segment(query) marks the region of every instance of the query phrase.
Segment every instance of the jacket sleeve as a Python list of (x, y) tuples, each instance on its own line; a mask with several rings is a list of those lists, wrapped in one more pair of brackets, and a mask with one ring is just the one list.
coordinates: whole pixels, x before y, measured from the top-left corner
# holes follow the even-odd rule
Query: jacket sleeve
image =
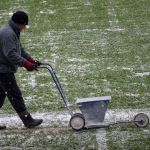
[(16, 65), (23, 66), (25, 59), (25, 57), (24, 59), (18, 51), (17, 53), (17, 50), (15, 42), (15, 38), (9, 36), (4, 38), (3, 39), (3, 47), (2, 49), (3, 53), (7, 60), (9, 62)]
[(21, 46), (21, 56), (26, 59), (30, 57), (31, 57), (29, 53), (26, 52), (22, 46), (22, 43)]

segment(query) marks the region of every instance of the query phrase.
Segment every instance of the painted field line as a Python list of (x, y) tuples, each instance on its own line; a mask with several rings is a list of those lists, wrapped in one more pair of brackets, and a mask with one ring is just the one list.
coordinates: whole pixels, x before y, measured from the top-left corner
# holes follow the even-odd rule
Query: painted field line
[[(70, 117), (70, 116), (67, 111), (62, 111), (64, 112), (49, 112), (43, 113), (35, 112), (37, 113), (32, 113), (32, 116), (35, 118), (42, 118), (44, 120), (42, 126), (43, 127), (55, 127), (53, 126), (62, 127), (67, 127), (69, 123)], [(136, 114), (140, 113), (144, 113), (148, 115), (150, 118), (150, 109), (111, 109), (113, 110), (109, 110), (106, 112), (105, 121), (108, 122), (118, 121), (125, 120), (132, 120)], [(22, 122), (21, 121), (17, 115), (15, 114), (9, 115), (11, 114), (0, 114), (0, 124), (4, 124), (8, 126), (6, 127), (13, 128), (22, 128), (23, 126)]]
[[(139, 113), (144, 113), (148, 115), (150, 119), (150, 109), (146, 109), (148, 110), (144, 109), (145, 110), (138, 109), (123, 109), (125, 110), (116, 109), (114, 110), (110, 110), (106, 113), (105, 120), (107, 122), (123, 121), (126, 120), (133, 120), (134, 116)], [(96, 136), (97, 141), (98, 145), (98, 149), (101, 150), (107, 150), (107, 139), (106, 130), (104, 129), (97, 129)]]
[[(70, 115), (68, 114), (69, 113), (65, 111), (63, 112), (55, 112), (39, 113), (39, 112), (31, 114), (36, 118), (42, 118), (44, 121), (42, 125), (41, 124), (40, 132), (47, 132), (45, 131), (50, 130), (52, 131), (54, 129), (54, 131), (58, 129), (57, 133), (58, 131), (59, 133), (59, 129), (64, 131), (65, 130), (65, 127), (67, 131), (70, 118)], [(115, 109), (113, 110), (109, 110), (106, 112), (105, 121), (107, 122), (111, 122), (125, 120), (132, 120), (136, 114), (140, 113), (144, 113), (148, 115), (150, 119), (150, 109)], [(23, 128), (25, 128), (24, 127), (21, 121), (18, 116), (14, 114), (15, 115), (0, 114), (0, 124), (6, 124), (10, 133), (9, 127), (11, 129), (15, 129), (15, 131), (18, 129)], [(96, 132), (96, 138), (98, 145), (98, 149), (101, 150), (107, 150), (107, 137), (105, 129), (97, 129)], [(53, 128), (55, 127), (53, 126), (57, 127), (57, 128)], [(21, 132), (23, 131), (22, 129)], [(62, 128), (63, 126), (64, 128)], [(18, 131), (20, 131), (19, 129)], [(6, 131), (7, 133), (7, 130)]]
[(97, 129), (96, 136), (96, 138), (98, 146), (98, 150), (107, 150), (107, 141), (106, 130), (104, 129)]
[(106, 29), (108, 31), (117, 32), (121, 32), (125, 30), (125, 29), (120, 28), (119, 24), (119, 20), (118, 20), (116, 11), (115, 10), (115, 3), (114, 5), (113, 0), (109, 0), (108, 2), (109, 2), (108, 6), (108, 10), (107, 13), (110, 18), (111, 16), (111, 20), (109, 20), (109, 22), (110, 28)]

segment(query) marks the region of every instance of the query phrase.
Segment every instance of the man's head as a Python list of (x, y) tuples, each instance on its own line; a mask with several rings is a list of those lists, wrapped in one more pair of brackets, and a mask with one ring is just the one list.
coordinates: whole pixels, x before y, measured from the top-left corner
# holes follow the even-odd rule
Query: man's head
[(25, 29), (28, 24), (28, 16), (25, 12), (21, 11), (19, 11), (15, 12), (12, 16), (11, 19), (17, 26), (20, 30), (21, 30)]

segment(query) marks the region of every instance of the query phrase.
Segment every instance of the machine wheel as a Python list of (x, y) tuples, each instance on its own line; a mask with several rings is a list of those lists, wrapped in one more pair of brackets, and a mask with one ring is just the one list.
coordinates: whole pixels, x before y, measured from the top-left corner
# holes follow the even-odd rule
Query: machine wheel
[(80, 113), (76, 113), (71, 117), (70, 122), (70, 127), (73, 127), (71, 128), (75, 130), (78, 131), (84, 128), (85, 124), (85, 120), (83, 115)]
[(138, 127), (143, 128), (148, 126), (149, 122), (149, 118), (146, 114), (142, 113), (140, 113), (136, 115), (135, 116), (133, 121), (135, 121), (135, 125)]

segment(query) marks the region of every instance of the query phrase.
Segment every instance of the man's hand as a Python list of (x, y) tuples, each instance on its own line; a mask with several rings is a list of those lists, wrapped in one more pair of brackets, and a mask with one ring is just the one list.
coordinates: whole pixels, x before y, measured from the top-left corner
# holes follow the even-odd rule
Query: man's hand
[(34, 63), (35, 64), (39, 67), (42, 63), (38, 61), (35, 60)]
[(31, 57), (27, 58), (27, 60), (31, 63), (36, 64), (34, 65), (40, 66), (42, 63), (39, 61), (35, 60)]
[(26, 59), (23, 65), (23, 67), (24, 67), (29, 71), (33, 71), (34, 70), (38, 71), (37, 67), (38, 69), (38, 65), (30, 62), (27, 60)]

